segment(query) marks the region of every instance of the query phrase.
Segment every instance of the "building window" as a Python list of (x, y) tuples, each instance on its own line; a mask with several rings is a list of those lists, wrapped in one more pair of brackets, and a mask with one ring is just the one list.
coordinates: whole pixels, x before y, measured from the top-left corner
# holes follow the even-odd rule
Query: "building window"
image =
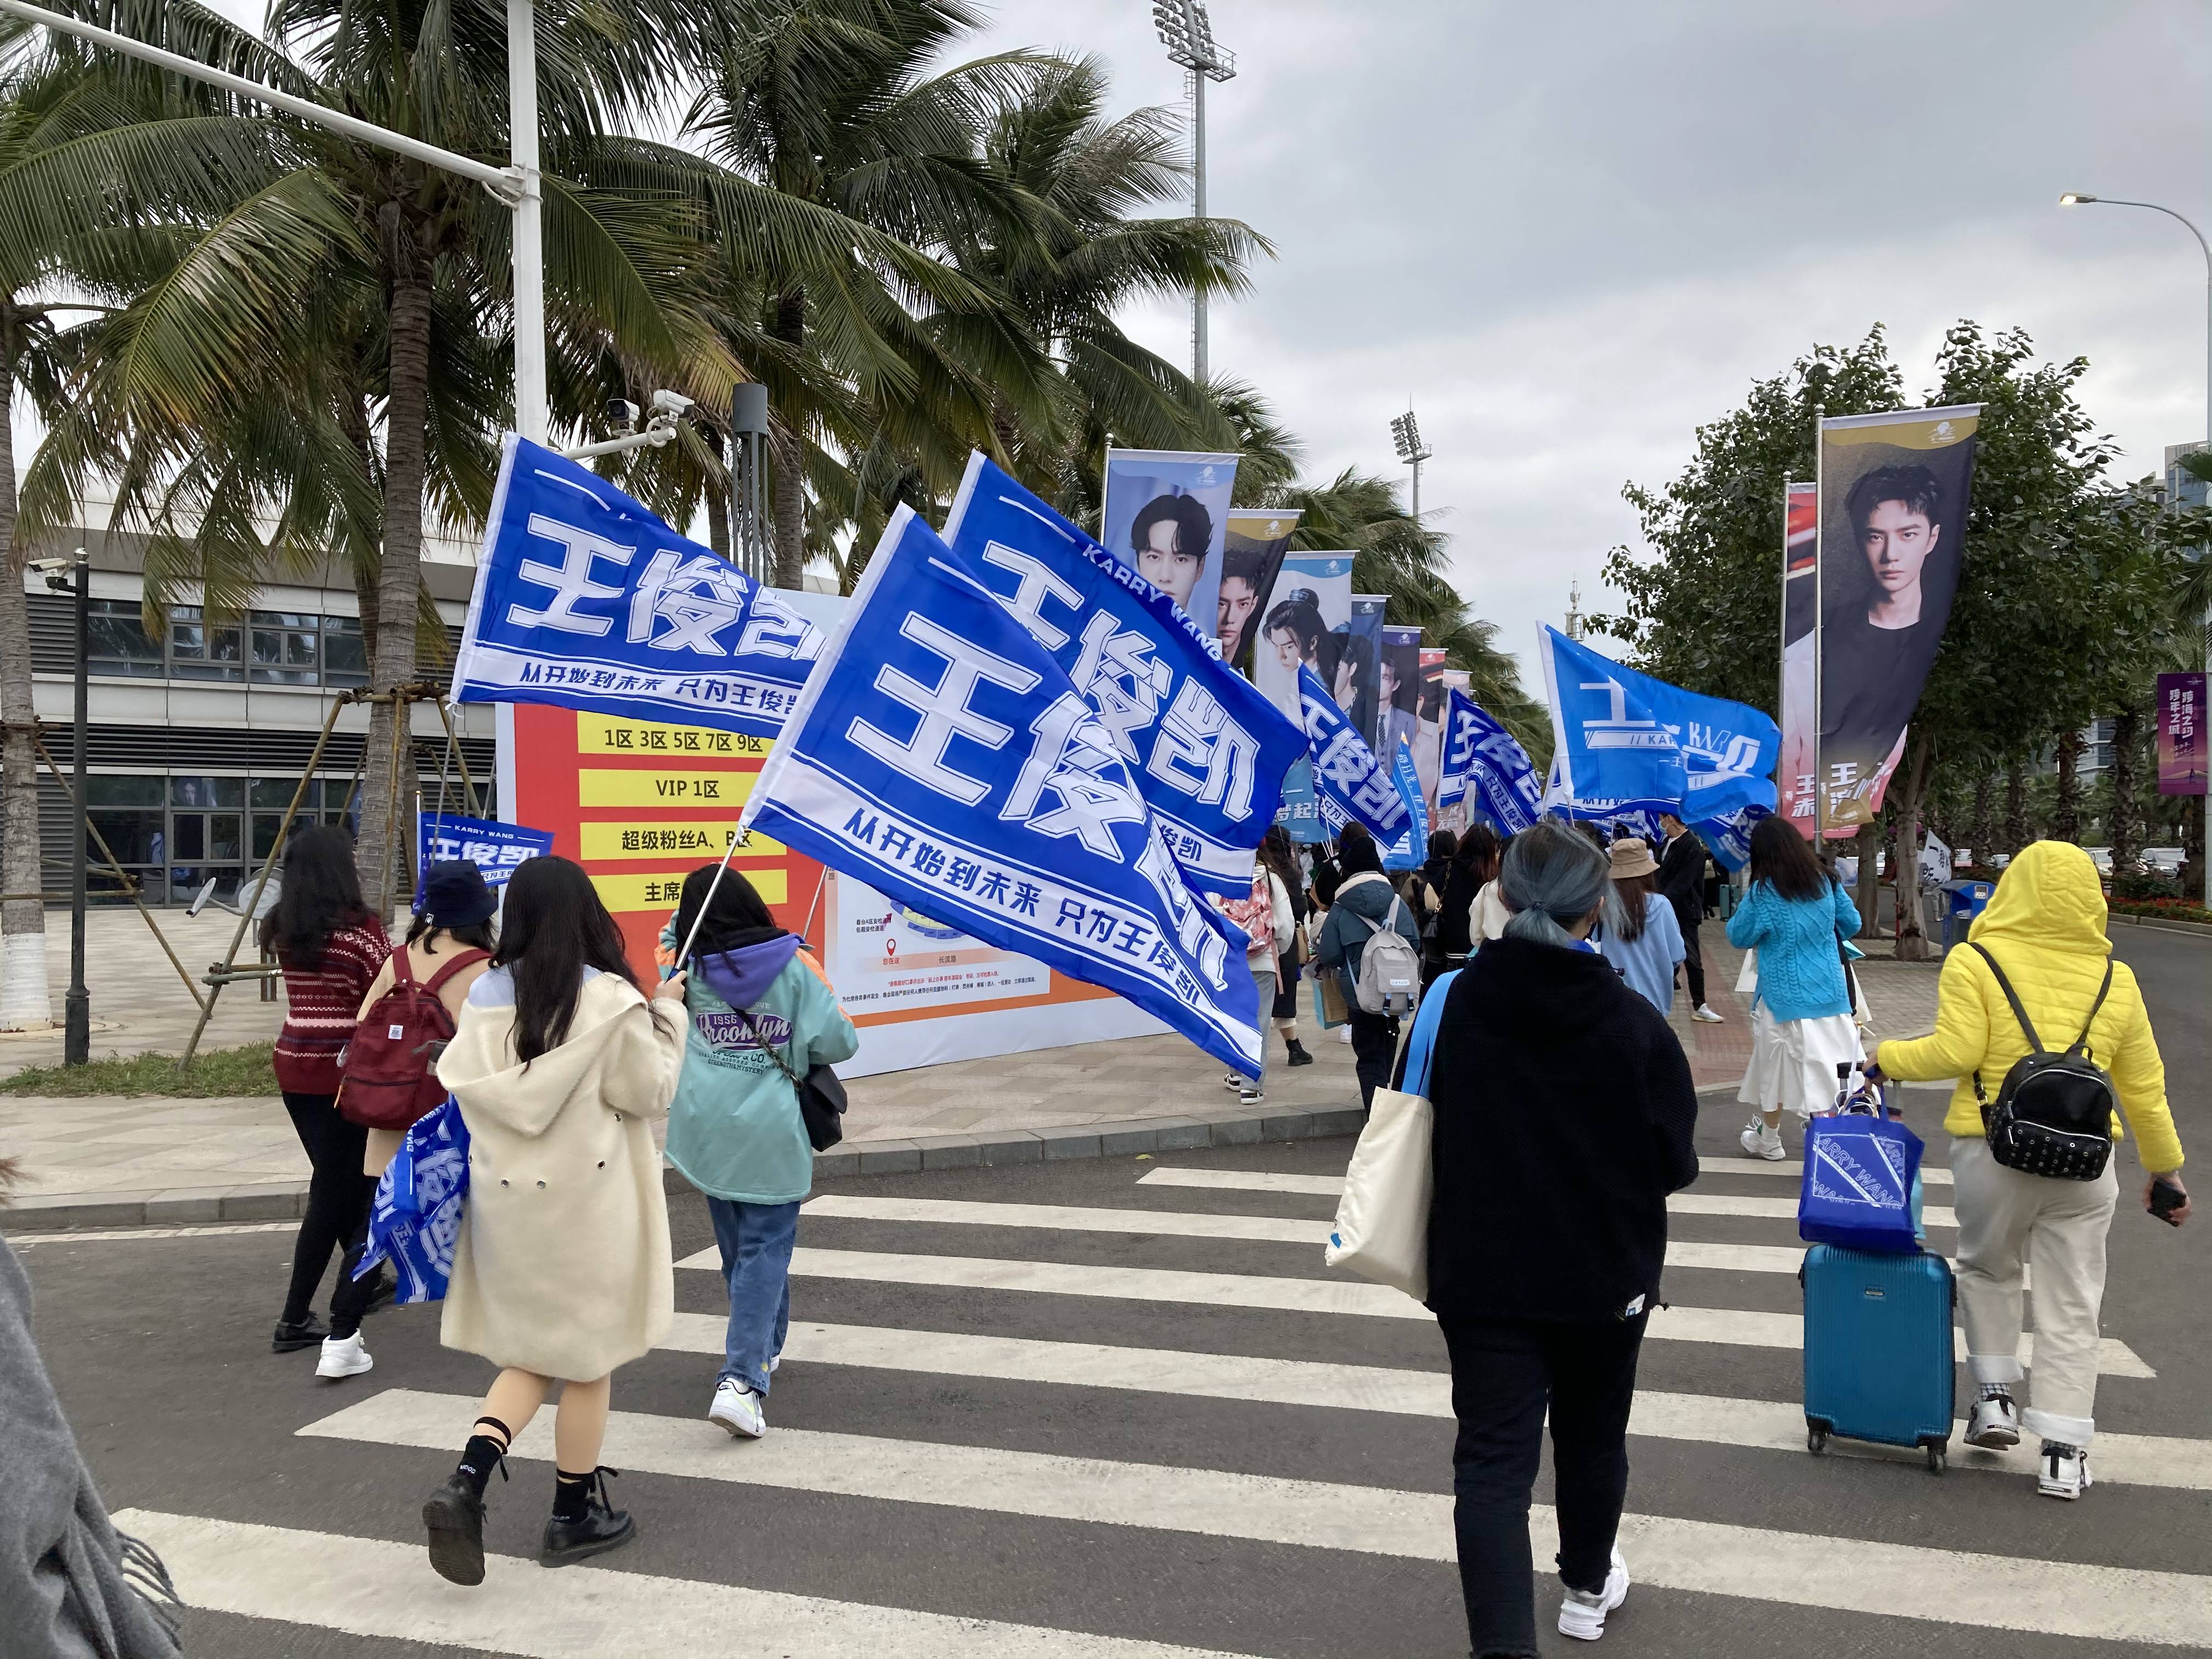
[(137, 602), (94, 599), (88, 605), (88, 671), (91, 675), (161, 678), (164, 671), (163, 646), (145, 630), (142, 607)]
[(244, 678), (244, 647), (241, 629), (209, 626), (199, 606), (177, 606), (171, 609), (167, 641), (172, 677), (179, 678), (237, 681)]
[(368, 668), (361, 623), (356, 618), (325, 616), (322, 620), (323, 684), (337, 687), (362, 687), (369, 684)]
[(311, 685), (319, 682), (321, 618), (319, 615), (256, 611), (251, 617), (252, 679), (257, 683)]

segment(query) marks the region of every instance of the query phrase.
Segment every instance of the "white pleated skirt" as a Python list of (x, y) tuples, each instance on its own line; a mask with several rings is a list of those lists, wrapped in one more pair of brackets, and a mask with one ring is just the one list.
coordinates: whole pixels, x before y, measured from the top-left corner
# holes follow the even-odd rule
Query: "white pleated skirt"
[(1762, 1000), (1754, 1010), (1752, 1026), (1753, 1049), (1738, 1096), (1740, 1103), (1769, 1111), (1781, 1107), (1804, 1117), (1833, 1109), (1838, 1089), (1836, 1066), (1863, 1059), (1859, 1031), (1848, 1013), (1778, 1023)]

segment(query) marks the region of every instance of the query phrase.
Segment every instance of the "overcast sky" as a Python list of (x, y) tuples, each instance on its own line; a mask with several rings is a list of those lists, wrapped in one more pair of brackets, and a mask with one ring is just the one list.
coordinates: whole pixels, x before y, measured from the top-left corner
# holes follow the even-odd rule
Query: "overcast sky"
[[(1256, 383), (1307, 446), (1313, 475), (1352, 465), (1399, 474), (1386, 423), (1411, 398), (1436, 459), (1424, 468), (1423, 505), (1450, 534), (1460, 588), (1528, 665), (1536, 619), (1560, 620), (1573, 578), (1595, 609), (1605, 550), (1636, 535), (1622, 482), (1665, 483), (1686, 463), (1695, 430), (1815, 342), (1853, 342), (1880, 320), (1917, 394), (1946, 326), (1960, 317), (2027, 328), (2046, 355), (2089, 358), (2085, 405), (2127, 450), (2129, 477), (2158, 469), (2162, 447), (2205, 432), (2206, 262), (2181, 225), (2135, 209), (2054, 206), (2063, 190), (2161, 201), (2212, 232), (2212, 9), (2195, 0), (1859, 0), (1820, 6), (1762, 0), (1468, 3), (1467, 0), (1212, 0), (1216, 37), (1238, 54), (1237, 77), (1209, 91), (1209, 210), (1246, 220), (1277, 246), (1248, 299), (1212, 309), (1212, 368)], [(998, 0), (988, 46), (1042, 45), (1101, 54), (1124, 105), (1182, 100), (1181, 76), (1153, 37), (1146, 0)], [(1146, 344), (1187, 358), (1188, 312), (1163, 310), (1133, 320)]]
[[(2205, 261), (2180, 225), (2136, 209), (2055, 207), (2065, 189), (2163, 202), (2212, 232), (2212, 9), (2197, 0), (1861, 0), (1820, 5), (1761, 0), (1576, 0), (1569, 5), (1445, 0), (1212, 0), (1216, 36), (1238, 54), (1238, 76), (1209, 95), (1210, 210), (1246, 220), (1277, 246), (1247, 299), (1212, 309), (1212, 368), (1256, 384), (1306, 444), (1311, 476), (1352, 465), (1397, 474), (1386, 423), (1411, 398), (1437, 458), (1425, 468), (1424, 506), (1450, 534), (1460, 587), (1527, 663), (1536, 619), (1559, 620), (1578, 577), (1586, 609), (1607, 608), (1598, 578), (1607, 549), (1636, 536), (1622, 482), (1665, 483), (1685, 464), (1696, 428), (1816, 342), (1847, 343), (1881, 321), (1913, 391), (1924, 388), (1943, 329), (1960, 317), (2027, 328), (2048, 356), (2088, 357), (2087, 409), (2127, 450), (2127, 477), (2157, 470), (2162, 447), (2205, 432)], [(1098, 54), (1112, 67), (1119, 106), (1182, 101), (1182, 76), (1154, 38), (1147, 0), (997, 0), (975, 52), (1031, 45)], [(1165, 307), (1128, 319), (1163, 354), (1188, 356), (1188, 311)], [(216, 0), (224, 11), (258, 21), (258, 0)]]

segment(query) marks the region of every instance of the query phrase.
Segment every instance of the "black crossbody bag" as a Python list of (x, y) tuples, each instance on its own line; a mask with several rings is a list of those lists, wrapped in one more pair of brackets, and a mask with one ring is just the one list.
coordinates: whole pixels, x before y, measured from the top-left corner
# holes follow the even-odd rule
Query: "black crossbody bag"
[(747, 1010), (734, 1010), (758, 1043), (794, 1090), (811, 1148), (817, 1152), (827, 1151), (842, 1140), (842, 1118), (848, 1105), (845, 1087), (828, 1064), (813, 1066), (802, 1079), (780, 1054), (777, 1046), (768, 1041)]
[(2008, 1069), (1993, 1103), (1986, 1097), (1979, 1070), (1972, 1078), (1992, 1158), (1999, 1164), (2027, 1173), (2063, 1179), (2093, 1181), (2101, 1176), (2111, 1158), (2112, 1116), (2117, 1103), (2111, 1077), (2090, 1055), (2089, 1030), (2109, 991), (2114, 970), (2109, 958), (2100, 990), (2077, 1039), (2063, 1053), (2047, 1051), (1996, 957), (1980, 944), (1972, 944), (1990, 969), (2027, 1039), (2030, 1051)]

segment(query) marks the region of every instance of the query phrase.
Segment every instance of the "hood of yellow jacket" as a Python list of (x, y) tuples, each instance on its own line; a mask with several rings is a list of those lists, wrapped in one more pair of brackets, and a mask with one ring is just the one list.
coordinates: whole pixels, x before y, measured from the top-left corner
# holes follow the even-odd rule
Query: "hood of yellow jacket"
[(1986, 909), (1970, 927), (1969, 939), (1990, 944), (2010, 940), (2045, 949), (2097, 956), (2110, 955), (2106, 904), (2099, 872), (2086, 851), (2070, 843), (2040, 840), (2023, 849), (2003, 872)]

